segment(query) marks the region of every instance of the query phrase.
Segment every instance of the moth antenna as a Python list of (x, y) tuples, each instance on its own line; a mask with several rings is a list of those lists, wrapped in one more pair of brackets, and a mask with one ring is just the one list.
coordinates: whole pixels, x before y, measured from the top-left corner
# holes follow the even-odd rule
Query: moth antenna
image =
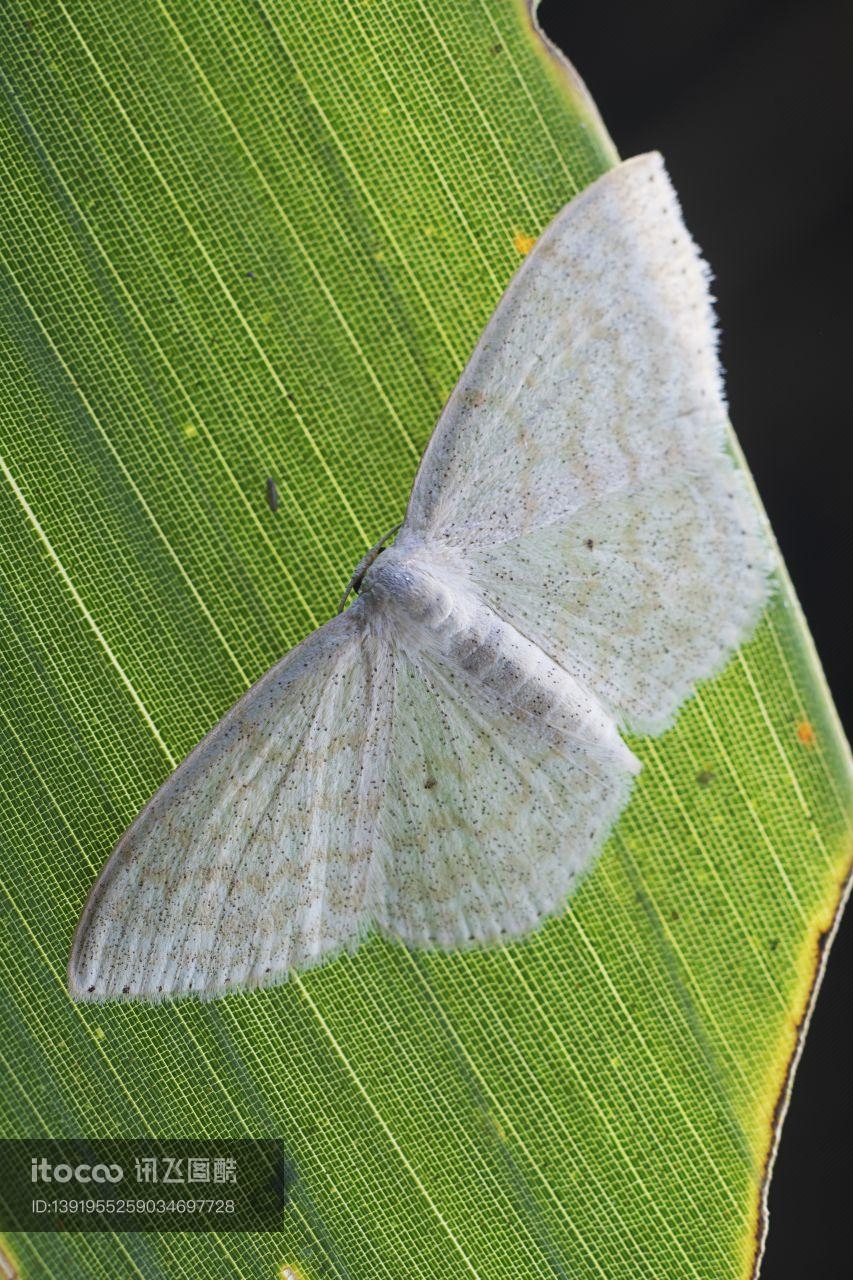
[(399, 522), (383, 535), (377, 543), (372, 547), (358, 564), (348, 584), (339, 604), (338, 614), (343, 612), (351, 595), (358, 592), (365, 574), (384, 548), (389, 539), (393, 537), (402, 527), (403, 522)]

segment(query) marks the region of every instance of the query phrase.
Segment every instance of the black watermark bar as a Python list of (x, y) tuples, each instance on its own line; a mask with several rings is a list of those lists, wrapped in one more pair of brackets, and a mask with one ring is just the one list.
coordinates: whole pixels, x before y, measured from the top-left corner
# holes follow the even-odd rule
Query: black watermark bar
[(0, 1140), (0, 1230), (39, 1231), (279, 1231), (290, 1179), (281, 1141), (262, 1139), (37, 1139)]

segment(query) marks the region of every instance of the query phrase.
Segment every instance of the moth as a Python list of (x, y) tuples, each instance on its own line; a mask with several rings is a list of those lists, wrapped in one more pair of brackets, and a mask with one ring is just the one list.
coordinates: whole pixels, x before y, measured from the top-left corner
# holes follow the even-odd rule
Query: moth
[(571, 201), (548, 227), (511, 281), (438, 422), (416, 474), (402, 527), (370, 550), (353, 575), (354, 602), (284, 657), (236, 704), (164, 784), (123, 836), (90, 893), (72, 946), (68, 984), (75, 999), (205, 997), (269, 985), (356, 946), (371, 928), (411, 947), (464, 948), (518, 939), (560, 909), (595, 859), (630, 793), (641, 764), (622, 736), (662, 734), (699, 681), (713, 675), (754, 628), (767, 600), (771, 550), (744, 474), (730, 454), (707, 270), (687, 232), (661, 157), (650, 153), (617, 165)]

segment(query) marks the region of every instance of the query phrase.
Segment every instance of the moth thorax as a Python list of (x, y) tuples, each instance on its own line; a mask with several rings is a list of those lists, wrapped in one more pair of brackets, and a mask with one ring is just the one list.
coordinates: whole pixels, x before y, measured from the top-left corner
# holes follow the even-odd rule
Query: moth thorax
[(454, 599), (452, 590), (433, 573), (392, 548), (387, 548), (368, 569), (363, 579), (361, 595), (374, 601), (381, 608), (398, 612), (410, 619), (430, 628), (436, 628), (453, 611)]

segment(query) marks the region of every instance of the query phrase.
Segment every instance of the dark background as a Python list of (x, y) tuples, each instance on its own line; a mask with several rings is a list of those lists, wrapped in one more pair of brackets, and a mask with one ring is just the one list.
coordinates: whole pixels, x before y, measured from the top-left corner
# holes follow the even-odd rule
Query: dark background
[[(732, 418), (794, 583), (849, 737), (853, 726), (853, 687), (850, 657), (851, 536), (850, 431), (853, 373), (853, 3), (667, 0), (543, 0), (539, 22), (584, 78), (621, 156), (661, 149), (682, 202), (686, 221), (715, 272), (727, 388)], [(771, 1225), (761, 1280), (832, 1280), (853, 1275), (850, 1157), (853, 1073), (848, 1045), (853, 918), (849, 918), (836, 940), (800, 1065), (770, 1192)]]

